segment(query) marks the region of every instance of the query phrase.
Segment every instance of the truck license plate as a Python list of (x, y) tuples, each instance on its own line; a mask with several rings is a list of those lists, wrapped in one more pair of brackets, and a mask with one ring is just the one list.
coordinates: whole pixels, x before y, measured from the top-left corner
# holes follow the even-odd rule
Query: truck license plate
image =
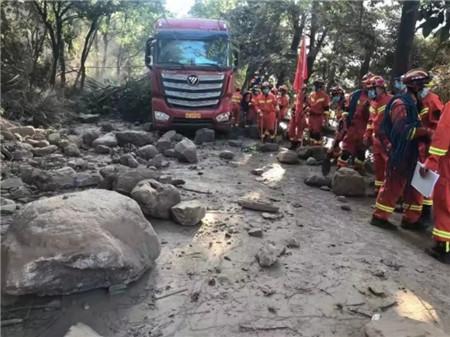
[(190, 119), (200, 119), (201, 117), (201, 113), (197, 112), (189, 112), (185, 113), (185, 118)]

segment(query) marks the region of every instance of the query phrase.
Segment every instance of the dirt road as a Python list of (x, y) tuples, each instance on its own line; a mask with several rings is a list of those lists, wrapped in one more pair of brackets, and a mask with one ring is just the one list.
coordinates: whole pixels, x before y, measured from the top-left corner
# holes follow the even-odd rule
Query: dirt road
[[(209, 208), (203, 226), (185, 229), (169, 222), (151, 220), (162, 241), (162, 253), (153, 270), (120, 294), (113, 295), (104, 290), (51, 299), (27, 298), (16, 304), (26, 306), (9, 315), (26, 319), (21, 324), (3, 328), (3, 335), (10, 337), (60, 337), (76, 322), (86, 323), (103, 336), (166, 336), (198, 337), (209, 336), (259, 336), (362, 337), (364, 326), (376, 312), (386, 315), (396, 314), (434, 323), (450, 333), (450, 298), (449, 283), (450, 269), (422, 253), (429, 241), (427, 237), (403, 232), (395, 234), (368, 226), (373, 200), (368, 198), (346, 200), (352, 211), (341, 210), (341, 204), (331, 192), (305, 186), (302, 180), (312, 172), (318, 173), (320, 168), (303, 165), (279, 165), (274, 154), (246, 153), (230, 147), (222, 140), (212, 145), (200, 147), (200, 163), (195, 166), (172, 163), (167, 172), (186, 181), (185, 189), (182, 196), (201, 200)], [(282, 209), (280, 219), (264, 219), (260, 212), (243, 210), (236, 201), (247, 193), (268, 198)], [(271, 240), (281, 249), (293, 238), (299, 243), (299, 248), (288, 246), (274, 267), (261, 269), (254, 255), (264, 242)], [(32, 309), (28, 306), (50, 301), (62, 301), (60, 310)], [(218, 153), (225, 148), (236, 152), (235, 160), (230, 162), (220, 159)], [(250, 170), (270, 164), (270, 169), (261, 177), (251, 175)], [(253, 228), (262, 228), (263, 238), (249, 236), (247, 231)]]

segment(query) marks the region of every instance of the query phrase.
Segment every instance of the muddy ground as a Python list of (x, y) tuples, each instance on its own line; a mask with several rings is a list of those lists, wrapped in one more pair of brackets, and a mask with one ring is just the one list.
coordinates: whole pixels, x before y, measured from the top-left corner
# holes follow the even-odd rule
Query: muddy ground
[[(450, 269), (424, 254), (423, 249), (431, 243), (428, 237), (402, 231), (391, 233), (368, 225), (374, 202), (372, 198), (346, 199), (351, 211), (341, 209), (342, 204), (332, 192), (306, 186), (302, 180), (312, 173), (319, 173), (320, 167), (278, 164), (275, 154), (246, 152), (229, 147), (224, 139), (199, 147), (199, 165), (172, 163), (166, 172), (187, 181), (183, 195), (185, 199), (199, 198), (209, 209), (202, 225), (194, 228), (181, 227), (169, 221), (151, 221), (162, 241), (162, 251), (155, 267), (137, 282), (118, 294), (100, 290), (65, 297), (42, 298), (27, 297), (17, 300), (14, 305), (3, 309), (3, 317), (24, 319), (23, 323), (2, 328), (2, 337), (61, 337), (74, 323), (83, 322), (105, 337), (179, 336), (183, 337), (222, 336), (259, 336), (356, 337), (363, 336), (364, 327), (376, 313), (405, 316), (433, 323), (450, 333), (450, 298), (449, 283)], [(281, 210), (281, 219), (264, 219), (261, 213), (242, 209), (236, 201), (247, 193), (271, 199)], [(298, 241), (299, 247), (288, 246), (273, 268), (260, 268), (254, 255), (264, 242), (270, 240), (283, 248), (292, 237)], [(224, 148), (234, 151), (237, 157), (231, 162), (220, 159), (219, 154)], [(267, 165), (272, 167), (261, 177), (252, 175), (251, 170)], [(251, 228), (263, 228), (263, 238), (251, 237), (247, 232)], [(247, 146), (255, 141), (245, 140)], [(394, 220), (399, 224), (399, 215)]]

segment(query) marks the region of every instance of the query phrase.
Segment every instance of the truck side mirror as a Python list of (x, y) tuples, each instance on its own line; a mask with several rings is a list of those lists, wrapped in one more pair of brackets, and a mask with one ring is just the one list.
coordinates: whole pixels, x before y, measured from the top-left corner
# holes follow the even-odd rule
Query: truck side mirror
[(150, 69), (152, 69), (153, 63), (153, 51), (154, 39), (155, 38), (151, 37), (146, 41), (145, 52), (145, 65)]

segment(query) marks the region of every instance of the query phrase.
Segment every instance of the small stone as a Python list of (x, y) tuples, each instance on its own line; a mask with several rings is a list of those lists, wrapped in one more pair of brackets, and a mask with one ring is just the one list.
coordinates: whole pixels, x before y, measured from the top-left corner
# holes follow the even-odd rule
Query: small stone
[(352, 196), (365, 196), (366, 190), (366, 183), (363, 177), (356, 171), (350, 168), (343, 167), (337, 170), (333, 177), (332, 182), (332, 188), (333, 192), (337, 195)]
[(332, 189), (328, 186), (321, 186), (320, 189), (324, 191), (329, 191)]
[(0, 197), (0, 204), (1, 214), (4, 215), (8, 215), (13, 214), (16, 210), (16, 203), (12, 200), (2, 197)]
[(98, 138), (100, 136), (100, 132), (99, 131), (95, 129), (90, 129), (92, 130), (87, 130), (87, 131), (83, 133), (82, 138), (84, 144), (88, 146), (91, 146), (94, 140)]
[(252, 170), (251, 173), (257, 176), (261, 176), (264, 172), (264, 169), (262, 168), (256, 168)]
[(348, 205), (342, 205), (339, 207), (343, 210), (347, 211), (351, 211), (351, 207)]
[(269, 267), (276, 263), (278, 261), (279, 251), (279, 250), (273, 243), (267, 242), (257, 251), (256, 257), (257, 261), (261, 267)]
[(32, 151), (34, 155), (39, 157), (41, 156), (45, 156), (57, 151), (58, 147), (54, 145), (48, 145), (50, 146), (39, 148), (34, 148)]
[(251, 229), (248, 231), (248, 235), (254, 237), (262, 238), (263, 237), (263, 233), (262, 229), (258, 228), (253, 228), (255, 229)]
[(262, 214), (261, 214), (264, 219), (269, 220), (277, 220), (282, 218), (283, 216), (283, 214), (279, 213), (275, 213), (275, 214), (263, 212)]
[(216, 284), (216, 280), (213, 278), (212, 278), (208, 281), (208, 285), (211, 286), (215, 286)]
[(86, 303), (83, 305), (83, 309), (85, 310), (89, 310), (90, 309), (90, 305)]
[(122, 155), (119, 160), (120, 164), (133, 168), (135, 168), (139, 166), (139, 164), (138, 162), (132, 154), (128, 153), (123, 155)]
[(85, 123), (94, 123), (98, 121), (100, 117), (100, 115), (98, 114), (87, 114), (81, 113), (83, 114), (79, 114), (78, 119), (80, 122)]
[(314, 175), (307, 177), (304, 181), (305, 184), (309, 186), (315, 187), (330, 186), (331, 184), (331, 178), (329, 177), (325, 177), (321, 175)]
[(319, 163), (314, 157), (310, 157), (306, 160), (306, 164), (312, 166), (318, 165)]
[(190, 201), (183, 201), (172, 207), (171, 209), (174, 220), (178, 223), (184, 226), (193, 226), (199, 223), (203, 219), (206, 214), (206, 209), (203, 204), (196, 200)]
[(137, 156), (147, 160), (154, 158), (155, 156), (159, 154), (159, 152), (157, 148), (153, 145), (149, 144), (139, 148), (136, 152)]
[(262, 143), (264, 144), (259, 144), (258, 147), (257, 147), (260, 152), (275, 152), (279, 150), (279, 145), (276, 143)]
[(294, 238), (289, 238), (286, 243), (286, 246), (289, 248), (299, 248), (300, 246), (299, 242)]
[(97, 145), (95, 148), (95, 152), (99, 154), (109, 154), (111, 152), (111, 148), (105, 145)]
[(198, 161), (197, 154), (197, 150), (195, 144), (190, 140), (186, 138), (181, 141), (175, 145), (175, 149), (176, 157), (177, 157), (179, 161), (191, 163), (197, 163)]
[(347, 203), (348, 201), (346, 197), (344, 196), (337, 196), (336, 200), (343, 203)]
[(241, 142), (243, 141), (237, 140), (229, 140), (228, 143), (229, 146), (234, 147), (241, 147), (243, 143)]
[(164, 156), (168, 157), (169, 158), (174, 158), (176, 157), (176, 153), (174, 149), (167, 149), (165, 150), (164, 151)]
[(214, 142), (215, 140), (215, 131), (211, 129), (206, 128), (202, 128), (202, 129), (197, 130), (195, 134), (195, 141), (194, 139), (195, 144), (199, 145), (208, 142)]
[(225, 150), (227, 151), (222, 151), (219, 155), (220, 158), (227, 160), (232, 160), (234, 157), (234, 153), (231, 151), (229, 151)]
[(15, 177), (11, 177), (0, 181), (1, 189), (4, 190), (15, 189), (19, 187), (24, 186), (24, 183), (21, 178)]
[(278, 152), (277, 159), (280, 163), (289, 164), (297, 164), (300, 162), (297, 154), (295, 151), (287, 150), (288, 151), (283, 151), (279, 153)]
[(68, 156), (73, 157), (78, 157), (82, 154), (81, 153), (77, 145), (73, 143), (71, 143), (69, 144), (63, 148), (63, 152)]
[(61, 139), (61, 137), (60, 133), (50, 133), (47, 138), (50, 144), (53, 145), (58, 145)]
[(22, 137), (32, 136), (35, 134), (35, 130), (34, 127), (30, 126), (20, 126), (18, 127), (13, 127), (8, 129), (11, 133), (20, 135)]

